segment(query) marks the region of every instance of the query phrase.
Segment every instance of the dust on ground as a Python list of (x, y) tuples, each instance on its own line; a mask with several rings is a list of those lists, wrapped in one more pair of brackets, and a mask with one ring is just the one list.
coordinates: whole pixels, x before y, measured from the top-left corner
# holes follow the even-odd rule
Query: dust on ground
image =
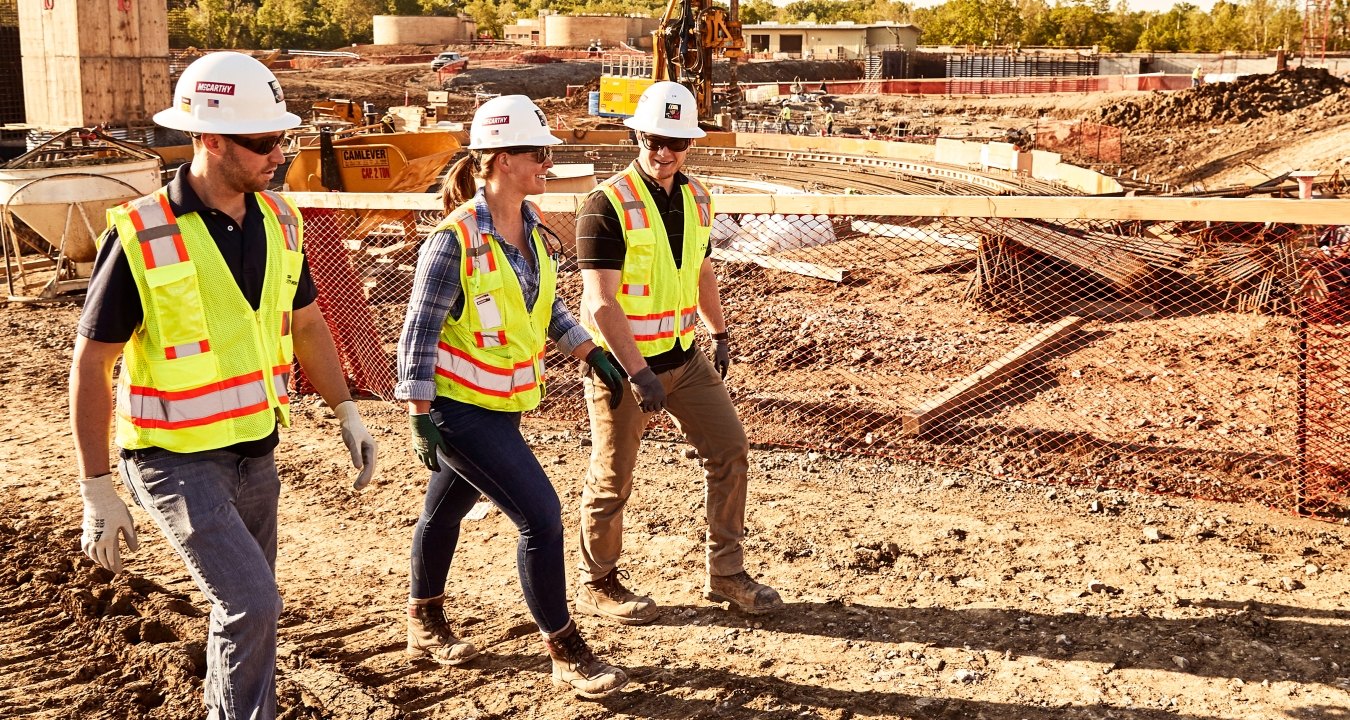
[[(448, 588), (452, 618), (463, 636), (482, 647), (483, 657), (460, 669), (409, 660), (403, 653), (408, 551), (426, 476), (408, 447), (405, 413), (390, 405), (362, 402), (366, 423), (381, 444), (381, 470), (365, 493), (350, 491), (350, 469), (331, 411), (298, 397), (277, 458), (283, 481), (278, 579), (285, 600), (278, 664), (280, 709), (283, 718), (992, 718), (1331, 718), (1350, 705), (1348, 527), (1292, 517), (1252, 505), (1199, 502), (1120, 489), (1024, 484), (953, 467), (814, 451), (752, 450), (747, 550), (751, 572), (782, 590), (788, 609), (772, 617), (747, 617), (701, 600), (703, 496), (699, 467), (682, 443), (647, 440), (628, 517), (625, 560), (633, 586), (654, 596), (666, 609), (655, 625), (629, 628), (577, 618), (592, 646), (633, 674), (628, 690), (603, 702), (581, 702), (551, 685), (547, 658), (521, 600), (514, 562), (515, 530), (498, 512), (465, 525)], [(168, 547), (140, 509), (132, 509), (142, 545), (115, 579), (78, 552), (80, 511), (63, 396), (78, 307), (10, 305), (0, 309), (0, 327), (13, 339), (1, 356), (4, 475), (0, 475), (0, 641), (5, 660), (0, 702), (9, 718), (181, 718), (196, 715), (204, 666), (206, 607)], [(567, 538), (575, 538), (580, 487), (589, 450), (585, 422), (529, 420), (524, 431), (562, 497)], [(747, 355), (731, 374), (732, 389), (774, 381), (753, 371), (770, 363)], [(962, 308), (930, 296), (932, 324)]]

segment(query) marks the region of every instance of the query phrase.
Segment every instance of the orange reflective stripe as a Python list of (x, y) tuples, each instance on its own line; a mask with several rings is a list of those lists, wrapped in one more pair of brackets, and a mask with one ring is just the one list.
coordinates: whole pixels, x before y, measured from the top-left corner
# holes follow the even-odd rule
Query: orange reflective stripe
[(650, 285), (642, 284), (643, 285), (633, 284), (621, 284), (621, 293), (632, 296), (651, 296)]
[(202, 341), (187, 343), (175, 346), (169, 346), (165, 348), (165, 355), (167, 359), (175, 359), (203, 353), (210, 350), (209, 340), (202, 340)]
[(619, 175), (613, 186), (620, 199), (620, 204), (623, 211), (625, 226), (626, 230), (646, 229), (651, 226), (646, 207), (633, 178), (626, 174)]
[(285, 241), (286, 248), (290, 250), (295, 251), (299, 249), (299, 221), (291, 211), (291, 206), (276, 194), (270, 191), (265, 191), (260, 194), (272, 209), (281, 227)]
[(152, 387), (131, 385), (129, 391), (129, 411), (132, 423), (141, 428), (178, 429), (205, 425), (266, 410), (269, 405), (263, 373), (259, 371), (189, 390), (179, 391), (162, 391)]
[(514, 394), (530, 390), (538, 385), (540, 374), (536, 372), (536, 366), (541, 361), (537, 358), (520, 362), (509, 369), (490, 366), (475, 359), (467, 353), (442, 341), (438, 345), (437, 374), (480, 393), (498, 397), (509, 397)]
[(701, 182), (692, 177), (688, 177), (689, 185), (691, 189), (699, 216), (699, 224), (703, 226), (711, 226), (712, 222), (711, 207), (711, 196)]
[(291, 311), (282, 311), (281, 316), (281, 322), (280, 335), (285, 336), (289, 335), (291, 331)]
[(488, 332), (489, 333), (477, 332), (474, 333), (475, 340), (478, 347), (502, 347), (507, 345), (506, 333), (504, 331)]
[[(675, 310), (645, 315), (626, 315), (636, 341), (649, 341), (675, 336)], [(693, 328), (697, 321), (697, 308), (691, 307), (680, 312), (679, 330), (681, 334), (687, 332)]]
[(291, 365), (284, 365), (276, 366), (272, 369), (274, 389), (278, 399), (281, 404), (288, 404), (289, 400), (289, 384), (291, 376)]
[(131, 204), (129, 216), (136, 230), (137, 240), (141, 247), (146, 268), (151, 269), (186, 261), (189, 257), (176, 218), (171, 211), (166, 194), (162, 193)]

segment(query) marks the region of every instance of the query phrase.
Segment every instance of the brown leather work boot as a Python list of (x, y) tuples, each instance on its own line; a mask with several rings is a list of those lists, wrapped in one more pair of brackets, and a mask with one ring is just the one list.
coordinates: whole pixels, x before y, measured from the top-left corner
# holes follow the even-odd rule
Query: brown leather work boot
[(624, 670), (599, 660), (580, 635), (574, 623), (570, 623), (567, 630), (557, 637), (545, 639), (545, 644), (552, 661), (552, 680), (555, 685), (572, 688), (581, 697), (592, 699), (601, 698), (616, 692), (626, 685), (628, 677)]
[(652, 622), (659, 614), (659, 608), (650, 597), (637, 595), (622, 585), (621, 578), (628, 578), (628, 573), (615, 568), (598, 580), (580, 583), (575, 601), (575, 607), (578, 612), (600, 616), (627, 625), (642, 625)]
[(478, 655), (478, 651), (473, 644), (459, 639), (452, 631), (444, 613), (443, 602), (414, 602), (409, 605), (409, 614), (407, 622), (407, 639), (406, 654), (416, 657), (428, 657), (439, 664), (455, 666), (465, 663)]
[(782, 609), (784, 604), (776, 590), (769, 586), (757, 582), (744, 571), (730, 576), (709, 576), (704, 592), (704, 598), (714, 602), (726, 602), (738, 607), (744, 612), (751, 614), (763, 614)]

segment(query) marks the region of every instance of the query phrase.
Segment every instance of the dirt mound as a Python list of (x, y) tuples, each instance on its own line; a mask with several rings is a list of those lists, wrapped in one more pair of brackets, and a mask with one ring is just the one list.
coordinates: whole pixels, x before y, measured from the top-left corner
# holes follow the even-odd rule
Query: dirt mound
[(455, 92), (469, 94), (476, 92), (499, 94), (524, 94), (533, 99), (562, 96), (567, 85), (598, 85), (601, 67), (597, 62), (547, 62), (538, 64), (526, 64), (495, 68), (473, 68), (452, 77), (445, 85), (445, 89)]
[[(748, 83), (775, 82), (789, 82), (799, 79), (804, 82), (828, 80), (843, 80), (862, 79), (863, 70), (860, 64), (852, 61), (840, 61), (784, 60), (776, 61), (741, 63), (737, 64), (737, 77), (739, 82)], [(714, 82), (729, 82), (730, 68), (729, 63), (717, 63), (714, 68)]]
[(1158, 93), (1143, 99), (1123, 101), (1100, 109), (1095, 119), (1109, 125), (1136, 130), (1143, 128), (1166, 128), (1196, 124), (1218, 124), (1240, 122), (1288, 112), (1312, 105), (1345, 89), (1347, 83), (1322, 68), (1301, 68), (1280, 73), (1244, 76), (1232, 82), (1210, 84), (1187, 90), (1164, 94)]

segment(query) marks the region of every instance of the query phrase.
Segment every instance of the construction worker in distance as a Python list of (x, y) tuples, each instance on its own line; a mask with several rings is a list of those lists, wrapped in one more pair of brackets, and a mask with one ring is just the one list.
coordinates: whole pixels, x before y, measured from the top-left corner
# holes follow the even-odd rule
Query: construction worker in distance
[(823, 135), (830, 137), (833, 133), (834, 117), (833, 108), (827, 108), (824, 117), (824, 126)]
[[(701, 182), (680, 172), (692, 141), (706, 134), (698, 125), (696, 100), (690, 91), (677, 83), (665, 81), (652, 84), (640, 97), (633, 116), (623, 122), (636, 133), (638, 159), (592, 191), (579, 212), (577, 231), (578, 260), (583, 280), (582, 323), (627, 373), (627, 385), (616, 392), (593, 373), (584, 379), (592, 436), (592, 453), (581, 501), (580, 582), (576, 610), (627, 624), (649, 623), (659, 615), (652, 598), (633, 593), (621, 581), (628, 573), (620, 568), (624, 509), (633, 489), (633, 476), (642, 435), (654, 413), (665, 409), (701, 457), (706, 485), (706, 580), (703, 597), (756, 614), (778, 610), (784, 605), (775, 589), (755, 581), (744, 569), (743, 544), (749, 444), (723, 381), (730, 365), (730, 335), (724, 319), (710, 253), (713, 200)], [(711, 363), (695, 344), (696, 323), (700, 316), (714, 343)]]
[(1191, 87), (1196, 87), (1203, 83), (1203, 70), (1201, 65), (1196, 65), (1191, 74)]
[(792, 119), (792, 111), (787, 102), (784, 102), (780, 111), (780, 120), (782, 127), (782, 132), (786, 134), (792, 134), (793, 131), (791, 123)]
[(484, 494), (518, 527), (517, 567), (525, 600), (552, 660), (552, 681), (590, 699), (612, 694), (627, 684), (626, 672), (596, 658), (578, 631), (568, 609), (560, 499), (519, 429), (521, 414), (538, 406), (544, 391), (543, 354), (550, 338), (561, 352), (580, 358), (617, 394), (624, 377), (555, 295), (560, 242), (540, 222), (538, 209), (524, 198), (545, 192), (553, 145), (562, 142), (550, 133), (545, 116), (526, 95), (509, 95), (491, 99), (478, 108), (471, 123), (469, 153), (449, 171), (441, 192), (447, 216), (422, 245), (398, 351), (397, 398), (407, 403), (415, 453), (432, 473), (412, 541), (407, 653), (454, 666), (478, 654), (473, 645), (454, 636), (445, 613), (445, 586), (463, 518)]
[[(351, 398), (304, 254), (301, 216), (287, 200), (266, 188), (284, 157), (279, 145), (301, 119), (289, 112), (275, 75), (256, 59), (233, 51), (205, 54), (182, 71), (170, 107), (154, 115), (155, 123), (190, 135), (194, 157), (164, 188), (108, 211), (109, 228), (102, 238), (79, 326), (70, 375), (70, 408), (84, 508), (82, 550), (113, 573), (121, 572), (120, 538), (134, 551), (139, 548), (129, 511), (114, 489), (108, 456), (110, 416), (114, 415), (122, 481), (176, 551), (211, 607), (203, 689), (208, 718), (275, 718), (275, 665), (277, 622), (283, 606), (275, 576), (280, 482), (273, 456), (280, 426), (290, 426), (288, 389), (293, 355), (337, 418), (357, 476), (352, 486), (362, 490), (376, 469), (376, 446)], [(111, 376), (119, 354), (123, 358), (114, 407)]]

